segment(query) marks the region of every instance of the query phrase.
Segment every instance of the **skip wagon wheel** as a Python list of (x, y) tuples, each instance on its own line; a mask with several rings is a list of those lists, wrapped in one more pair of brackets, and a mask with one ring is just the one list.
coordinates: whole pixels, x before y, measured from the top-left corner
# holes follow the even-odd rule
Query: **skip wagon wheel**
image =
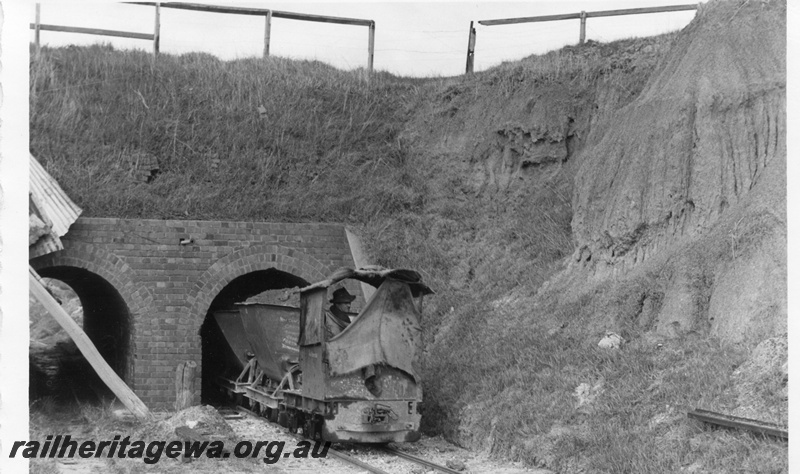
[(322, 419), (317, 416), (312, 416), (307, 419), (304, 426), (304, 432), (307, 438), (311, 439), (316, 441), (321, 439), (321, 435)]
[(287, 419), (288, 429), (290, 433), (295, 434), (298, 432), (299, 422), (297, 414), (293, 412), (289, 412)]
[(298, 429), (302, 423), (302, 421), (297, 413), (289, 413), (289, 433), (296, 434)]
[(288, 414), (286, 410), (280, 410), (280, 411), (277, 417), (278, 424), (283, 427), (288, 427), (289, 425)]
[(306, 438), (313, 440), (317, 438), (318, 434), (317, 423), (316, 417), (307, 417), (304, 422), (303, 427), (303, 432)]

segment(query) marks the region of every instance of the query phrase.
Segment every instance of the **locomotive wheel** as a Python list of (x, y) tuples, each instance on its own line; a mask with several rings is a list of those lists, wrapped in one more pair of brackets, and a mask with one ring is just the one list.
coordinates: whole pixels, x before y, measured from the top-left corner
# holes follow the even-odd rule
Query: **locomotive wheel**
[(282, 410), (277, 416), (277, 421), (280, 426), (284, 427), (288, 427), (289, 423), (288, 422), (288, 413), (284, 410)]
[(298, 414), (293, 412), (288, 415), (288, 428), (290, 433), (295, 434), (298, 432), (298, 428), (302, 423), (302, 421), (298, 415)]
[(313, 417), (307, 418), (304, 424), (304, 432), (305, 436), (311, 440), (315, 441), (321, 438), (321, 421), (318, 417), (314, 416)]

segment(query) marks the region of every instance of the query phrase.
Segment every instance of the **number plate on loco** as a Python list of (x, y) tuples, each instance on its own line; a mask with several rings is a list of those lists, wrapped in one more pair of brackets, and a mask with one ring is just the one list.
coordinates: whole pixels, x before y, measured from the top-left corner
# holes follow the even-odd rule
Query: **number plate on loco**
[(370, 407), (366, 407), (362, 410), (361, 419), (362, 424), (386, 424), (397, 420), (398, 418), (397, 414), (393, 411), (391, 407), (383, 404), (376, 404)]

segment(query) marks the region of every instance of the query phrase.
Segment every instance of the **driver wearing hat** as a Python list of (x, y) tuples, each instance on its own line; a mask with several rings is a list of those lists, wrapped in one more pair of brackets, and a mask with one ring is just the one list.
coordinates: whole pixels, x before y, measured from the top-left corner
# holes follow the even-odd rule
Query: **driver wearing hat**
[(349, 310), (351, 303), (357, 298), (351, 294), (344, 288), (340, 288), (334, 291), (330, 301), (332, 304), (326, 312), (326, 325), (327, 339), (330, 339), (345, 329), (351, 322)]

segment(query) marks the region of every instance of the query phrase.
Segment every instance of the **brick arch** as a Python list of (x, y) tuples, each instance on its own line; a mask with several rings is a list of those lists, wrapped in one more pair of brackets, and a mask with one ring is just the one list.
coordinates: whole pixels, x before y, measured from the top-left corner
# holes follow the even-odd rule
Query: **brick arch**
[(121, 296), (126, 305), (131, 316), (144, 313), (153, 301), (153, 297), (148, 288), (135, 284), (130, 277), (132, 270), (119, 256), (96, 246), (82, 242), (64, 241), (65, 249), (32, 260), (30, 264), (37, 271), (52, 267), (63, 266), (80, 268), (96, 274), (110, 283)]
[(283, 271), (305, 279), (311, 283), (325, 279), (332, 269), (312, 256), (291, 248), (274, 245), (255, 245), (232, 253), (218, 260), (208, 268), (198, 280), (194, 287), (192, 296), (187, 301), (190, 308), (190, 314), (197, 317), (192, 318), (195, 331), (191, 333), (197, 332), (212, 302), (222, 289), (236, 278), (246, 274), (262, 270), (275, 269)]

